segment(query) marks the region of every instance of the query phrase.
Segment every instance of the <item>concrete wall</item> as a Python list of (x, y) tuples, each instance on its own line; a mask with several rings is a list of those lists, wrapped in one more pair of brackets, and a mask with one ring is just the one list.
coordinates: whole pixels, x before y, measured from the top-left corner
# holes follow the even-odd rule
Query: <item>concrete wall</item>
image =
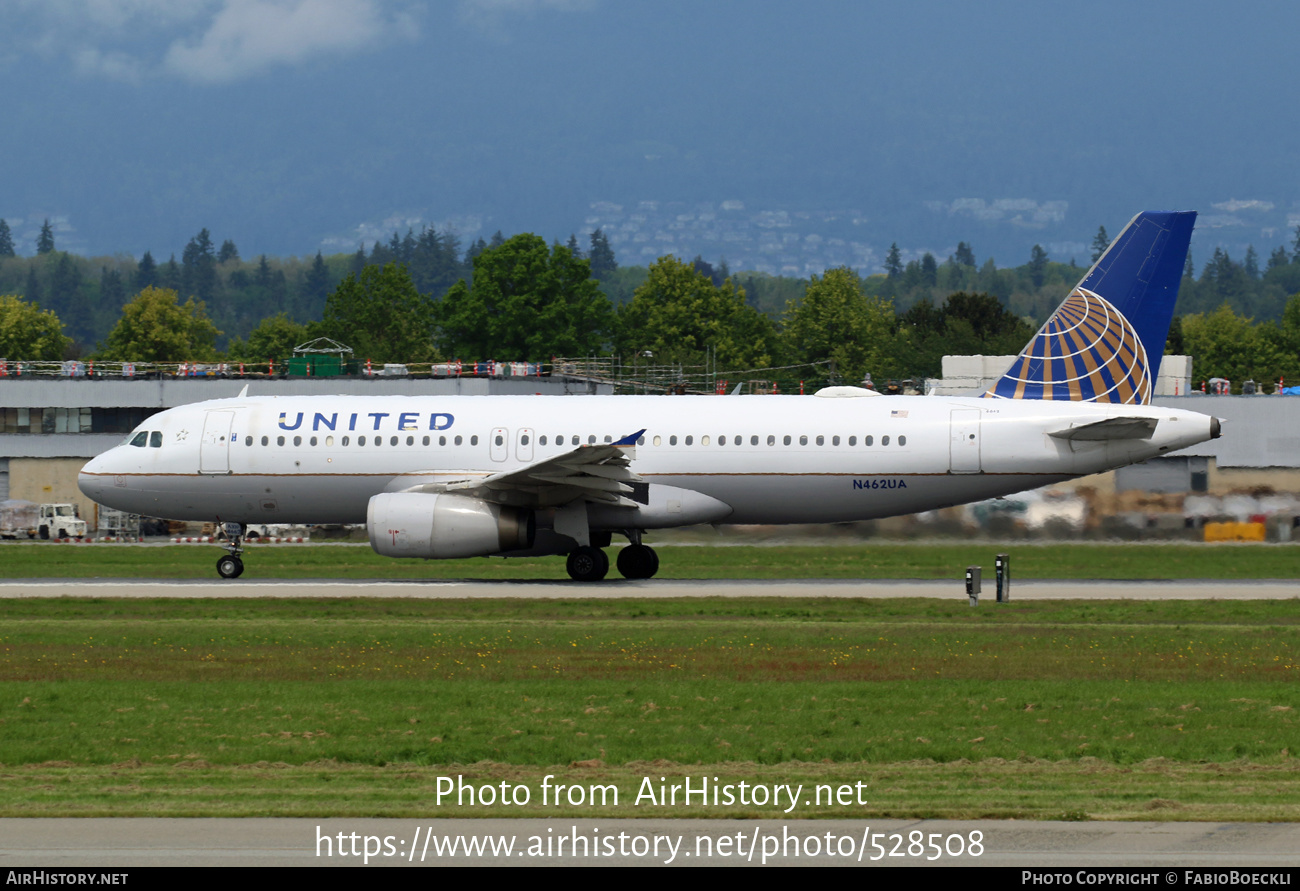
[(77, 475), (88, 460), (83, 458), (10, 458), (9, 463), (9, 482), (10, 498), (42, 503), (50, 502), (78, 504), (81, 516), (92, 530), (97, 527), (97, 505), (83, 495), (77, 487)]

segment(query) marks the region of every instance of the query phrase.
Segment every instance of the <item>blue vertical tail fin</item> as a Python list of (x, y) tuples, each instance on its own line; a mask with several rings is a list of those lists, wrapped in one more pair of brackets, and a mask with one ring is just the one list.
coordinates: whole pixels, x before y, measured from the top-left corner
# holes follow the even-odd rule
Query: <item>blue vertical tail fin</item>
[(1141, 404), (1150, 402), (1169, 329), (1196, 216), (1196, 212), (1143, 212), (1134, 217), (985, 396), (995, 398), (1062, 400)]

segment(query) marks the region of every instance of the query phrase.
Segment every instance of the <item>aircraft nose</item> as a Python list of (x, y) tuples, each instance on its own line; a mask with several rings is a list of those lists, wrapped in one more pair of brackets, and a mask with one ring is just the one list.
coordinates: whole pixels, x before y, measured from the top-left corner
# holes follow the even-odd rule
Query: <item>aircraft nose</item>
[(99, 502), (105, 487), (104, 464), (102, 457), (97, 457), (88, 462), (81, 470), (78, 475), (78, 488), (90, 499)]

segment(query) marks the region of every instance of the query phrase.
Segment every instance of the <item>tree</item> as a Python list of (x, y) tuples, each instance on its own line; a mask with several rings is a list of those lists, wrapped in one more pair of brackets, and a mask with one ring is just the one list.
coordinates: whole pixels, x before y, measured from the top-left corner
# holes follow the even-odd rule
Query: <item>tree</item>
[(63, 334), (63, 325), (53, 311), (42, 311), (34, 303), (27, 301), (16, 295), (2, 295), (0, 299), (0, 355), (11, 360), (61, 360), (72, 340)]
[(891, 245), (883, 267), (890, 279), (894, 279), (902, 275), (904, 268), (901, 259), (901, 254), (896, 242)]
[(238, 249), (232, 240), (226, 239), (222, 244), (216, 258), (218, 264), (224, 264), (232, 261), (237, 262), (240, 260)]
[(27, 279), (24, 287), (23, 294), (26, 300), (33, 304), (37, 304), (41, 300), (42, 294), (42, 289), (37, 275), (36, 264), (32, 263), (28, 267)]
[(210, 301), (215, 296), (217, 285), (216, 259), (209, 231), (204, 228), (188, 242), (182, 256), (182, 279), (184, 293), (196, 296), (203, 301)]
[(1041, 288), (1044, 282), (1047, 265), (1049, 258), (1048, 254), (1040, 245), (1035, 244), (1031, 251), (1031, 257), (1028, 265), (1031, 280), (1035, 288)]
[(1290, 258), (1284, 246), (1279, 246), (1271, 253), (1267, 263), (1266, 272), (1270, 272), (1276, 268), (1285, 266), (1290, 262)]
[(323, 306), (329, 294), (330, 278), (328, 268), (323, 259), (322, 253), (318, 250), (310, 268), (306, 274), (303, 286), (304, 294), (315, 306)]
[(37, 254), (40, 255), (48, 254), (54, 251), (55, 245), (52, 227), (48, 218), (46, 218), (41, 228), (37, 244)]
[(1104, 225), (1101, 225), (1092, 242), (1092, 249), (1091, 262), (1095, 264), (1105, 252), (1109, 246), (1110, 240), (1106, 232)]
[(632, 300), (621, 308), (619, 320), (619, 349), (624, 355), (652, 351), (657, 363), (702, 366), (710, 349), (720, 368), (737, 370), (770, 366), (779, 354), (780, 344), (775, 327), (770, 318), (747, 304), (744, 290), (729, 280), (719, 287), (691, 266), (670, 255), (661, 258), (649, 267), (646, 281), (635, 290)]
[(573, 257), (577, 259), (585, 259), (585, 258), (575, 234), (571, 233), (570, 238), (566, 244)]
[(934, 287), (937, 283), (937, 274), (938, 270), (936, 258), (927, 250), (920, 261), (920, 275), (922, 284), (927, 287)]
[(434, 356), (433, 339), (436, 308), (432, 299), (419, 293), (404, 265), (390, 263), (382, 267), (367, 265), (358, 276), (349, 274), (327, 298), (320, 332), (351, 346), (356, 357), (381, 363), (390, 362), (404, 363), (430, 361)]
[(203, 303), (192, 298), (180, 305), (176, 290), (150, 287), (143, 290), (123, 308), (122, 317), (110, 333), (101, 358), (125, 361), (170, 362), (213, 360), (216, 356), (215, 341), (220, 332), (208, 317)]
[(956, 264), (969, 267), (973, 269), (976, 267), (976, 259), (971, 246), (964, 242), (959, 242), (953, 260)]
[(475, 256), (472, 286), (460, 281), (449, 290), (439, 307), (441, 347), (446, 354), (472, 358), (488, 358), (542, 360), (554, 355), (579, 356), (604, 351), (612, 333), (614, 319), (611, 305), (591, 275), (589, 262), (575, 257), (567, 246), (550, 246), (538, 235), (523, 233)]
[(604, 281), (618, 269), (614, 253), (605, 234), (602, 229), (598, 228), (591, 233), (590, 240), (591, 249), (588, 255), (591, 267), (591, 273), (594, 278)]
[(0, 258), (11, 257), (16, 256), (11, 231), (6, 220), (0, 218)]
[(284, 362), (293, 355), (294, 348), (308, 340), (310, 335), (307, 326), (294, 322), (283, 312), (262, 320), (250, 334), (246, 342), (238, 338), (233, 338), (228, 345), (227, 356), (231, 361), (262, 362), (269, 360)]
[(1292, 263), (1300, 264), (1300, 225), (1297, 225), (1295, 229), (1292, 245)]
[(1258, 256), (1253, 246), (1249, 244), (1243, 264), (1243, 270), (1248, 278), (1256, 282), (1260, 277), (1260, 271), (1258, 263)]
[(879, 378), (896, 377), (902, 369), (898, 356), (903, 351), (895, 333), (895, 317), (892, 305), (888, 300), (865, 295), (860, 277), (848, 266), (825, 271), (822, 277), (812, 276), (802, 299), (788, 303), (784, 317), (783, 332), (790, 357), (796, 361), (812, 363), (829, 360), (834, 363), (837, 378), (850, 383), (857, 383), (869, 372)]
[(146, 250), (138, 264), (134, 280), (135, 289), (138, 292), (150, 287), (157, 285), (157, 268), (150, 251)]
[(1194, 267), (1191, 249), (1189, 248), (1185, 261), (1183, 274), (1183, 278), (1191, 281), (1194, 277)]

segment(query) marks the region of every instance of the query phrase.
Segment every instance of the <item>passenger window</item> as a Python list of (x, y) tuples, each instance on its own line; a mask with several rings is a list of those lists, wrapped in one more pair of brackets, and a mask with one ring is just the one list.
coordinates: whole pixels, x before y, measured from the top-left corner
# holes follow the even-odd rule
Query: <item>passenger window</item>
[(345, 447), (350, 444), (350, 437), (344, 436), (341, 441), (341, 445)]
[(378, 446), (382, 446), (383, 442), (382, 436), (375, 436), (373, 439), (373, 444), (378, 447)]
[(787, 446), (791, 445), (792, 440), (790, 435), (785, 435), (783, 438), (783, 445)]
[(767, 446), (774, 446), (776, 440), (774, 435), (768, 435), (767, 440)]
[(528, 434), (523, 434), (521, 437), (521, 445), (529, 445), (530, 438)]
[(891, 438), (887, 435), (881, 437), (881, 442), (882, 446), (888, 446)]
[(463, 440), (462, 436), (458, 435), (454, 437), (454, 445), (459, 446), (462, 444)]
[(475, 446), (478, 444), (478, 436), (473, 434), (470, 438), (470, 445)]
[(873, 436), (868, 435), (864, 437), (864, 446), (871, 447), (873, 444)]
[(901, 434), (898, 438), (898, 444), (900, 447), (906, 445), (906, 436)]
[(366, 437), (363, 435), (358, 437), (357, 442), (359, 446), (366, 446)]
[(310, 445), (314, 447), (318, 445), (318, 439), (316, 436), (312, 436), (309, 441)]
[[(397, 446), (400, 439), (396, 436), (392, 436), (390, 439), (390, 446)], [(407, 444), (409, 445), (413, 443), (413, 437), (408, 436), (408, 440)]]
[(539, 443), (542, 447), (547, 445), (547, 436), (544, 435), (539, 438)]
[(150, 434), (150, 447), (155, 448), (160, 448), (163, 443), (163, 435), (161, 431), (152, 431)]
[(710, 443), (710, 436), (706, 435), (701, 438), (701, 442), (702, 446), (708, 446)]
[(429, 436), (425, 435), (422, 440), (422, 445), (426, 447), (430, 445), (431, 440)]
[(848, 446), (854, 446), (857, 444), (857, 440), (856, 436), (850, 436), (848, 440)]
[(751, 437), (751, 446), (757, 446), (759, 443), (759, 438), (756, 434)]
[(660, 435), (653, 436), (653, 445), (657, 447), (662, 444), (662, 439)]
[(281, 435), (277, 437), (277, 446), (281, 446), (281, 447), (285, 445), (285, 436)]
[(727, 438), (724, 434), (718, 437), (718, 442), (720, 446), (725, 446), (727, 443)]
[(806, 446), (808, 443), (808, 439), (807, 435), (801, 435), (799, 439), (799, 444), (802, 446)]
[(447, 442), (446, 436), (439, 436), (439, 446), (446, 446)]
[(832, 446), (840, 446), (840, 436), (836, 435), (832, 437)]
[(252, 446), (253, 442), (253, 438), (250, 436), (245, 436), (245, 442), (246, 446)]
[(148, 439), (148, 432), (144, 431), (141, 431), (134, 436), (130, 441), (130, 445), (137, 447), (146, 447)]
[(610, 435), (606, 435), (605, 437), (604, 435), (604, 443), (608, 444), (612, 442), (612, 438)]
[(325, 444), (328, 448), (334, 446), (334, 437), (331, 435), (326, 437)]
[(293, 445), (296, 447), (301, 446), (302, 442), (302, 437), (297, 435), (293, 437)]
[(500, 434), (496, 435), (494, 440), (496, 446), (502, 446), (504, 443), (504, 439)]
[(824, 436), (818, 435), (816, 438), (816, 446), (824, 446)]
[(589, 435), (588, 440), (588, 444), (595, 444), (596, 442), (596, 436), (594, 435)]
[(669, 446), (677, 446), (677, 435), (670, 435), (669, 442)]
[(269, 438), (265, 435), (261, 437), (261, 446), (269, 446)]
[(693, 443), (693, 436), (687, 435), (684, 440), (685, 446), (691, 446)]
[(638, 446), (643, 446), (645, 443), (645, 438), (646, 437), (642, 436), (638, 438), (637, 443)]

